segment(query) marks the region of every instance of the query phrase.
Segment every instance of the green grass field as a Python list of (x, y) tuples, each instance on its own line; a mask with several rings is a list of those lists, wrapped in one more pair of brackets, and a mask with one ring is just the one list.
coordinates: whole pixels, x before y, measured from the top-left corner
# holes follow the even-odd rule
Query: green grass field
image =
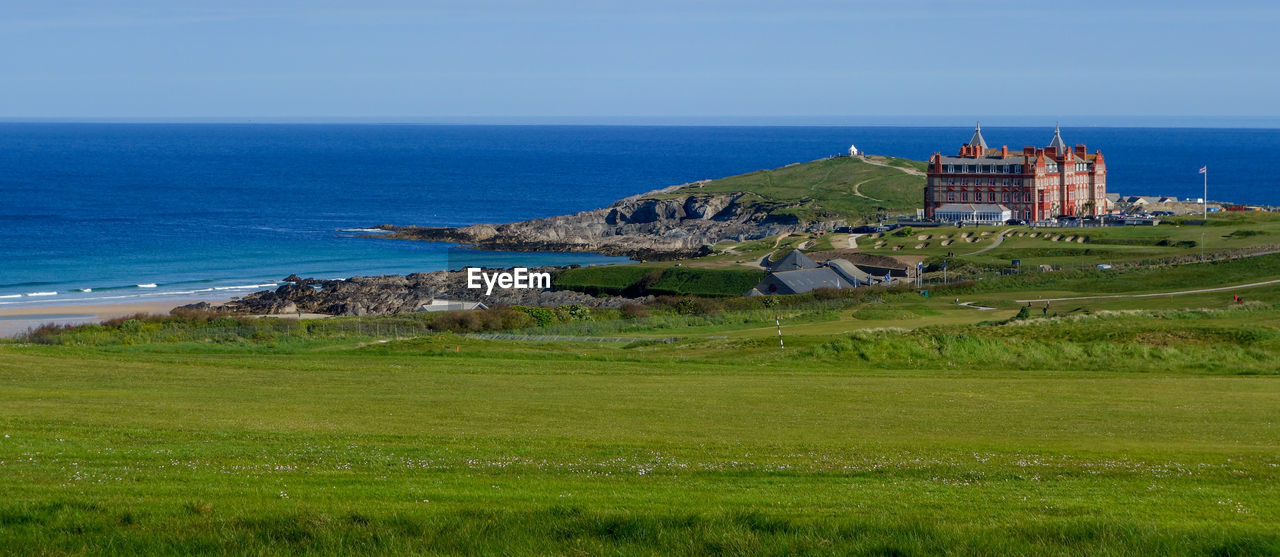
[[(859, 245), (864, 251), (880, 255), (938, 257), (952, 254), (961, 260), (980, 265), (1007, 266), (1016, 258), (1026, 265), (1073, 266), (1122, 263), (1172, 257), (1193, 257), (1201, 254), (1232, 250), (1269, 248), (1280, 251), (1280, 216), (1269, 213), (1228, 213), (1212, 215), (1209, 226), (1187, 224), (1191, 218), (1173, 218), (1158, 226), (1087, 228), (1039, 228), (1001, 226), (917, 228), (904, 235), (892, 233), (865, 238)], [(1004, 234), (1003, 240), (992, 249), (997, 237)]]
[[(952, 284), (927, 283), (928, 296), (911, 288), (863, 289), (784, 298), (737, 296), (761, 278), (760, 256), (848, 247), (848, 234), (801, 234), (717, 245), (713, 255), (688, 261), (565, 270), (555, 284), (588, 293), (670, 294), (645, 307), (496, 308), (483, 312), (295, 321), (220, 317), (127, 320), (0, 341), (0, 548), (5, 554), (193, 554), (832, 555), (1280, 555), (1280, 282), (1280, 254), (1259, 255), (1280, 242), (1280, 220), (1266, 214), (1228, 214), (1196, 227), (1181, 218), (1157, 227), (1048, 230), (998, 227), (934, 228), (856, 238), (860, 252), (950, 263)], [(856, 159), (836, 158), (704, 183), (707, 192), (749, 191), (804, 218), (864, 218), (919, 204), (920, 177)], [(919, 163), (888, 158), (883, 164), (919, 171)], [(1021, 273), (998, 274), (1021, 258)]]
[(922, 171), (924, 163), (880, 156), (886, 166), (872, 164), (857, 158), (840, 157), (790, 165), (783, 167), (713, 180), (659, 195), (669, 197), (698, 193), (715, 194), (748, 192), (748, 201), (781, 207), (773, 212), (779, 215), (791, 215), (803, 221), (831, 219), (845, 219), (851, 222), (863, 222), (878, 216), (911, 210), (921, 203), (925, 181), (923, 177), (903, 172), (900, 168)]
[[(1053, 283), (1018, 281), (926, 298), (910, 291), (760, 310), (563, 323), (546, 331), (569, 335), (667, 338), (666, 342), (518, 342), (433, 333), (402, 339), (319, 335), (304, 343), (281, 338), (77, 346), (2, 344), (0, 356), (0, 546), (16, 554), (366, 553), (517, 554), (1061, 554), (1065, 555), (1262, 554), (1280, 553), (1280, 429), (1280, 284), (1248, 289), (1244, 305), (1219, 292), (1166, 298), (1106, 299), (1067, 304), (1018, 320), (1016, 303), (985, 312), (954, 304), (955, 295), (967, 300), (1092, 288), (1094, 277), (1059, 274)], [(1218, 275), (1243, 281), (1272, 275), (1280, 255), (1218, 264)], [(1178, 266), (1164, 283), (1141, 269), (1117, 271), (1112, 281), (1136, 293), (1187, 282)], [(773, 315), (782, 316), (785, 349), (779, 348)]]

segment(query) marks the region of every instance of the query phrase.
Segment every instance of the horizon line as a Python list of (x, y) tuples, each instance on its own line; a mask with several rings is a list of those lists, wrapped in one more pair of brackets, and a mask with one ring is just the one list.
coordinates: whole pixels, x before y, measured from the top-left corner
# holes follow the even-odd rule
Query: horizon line
[(818, 116), (778, 115), (754, 116), (731, 115), (691, 116), (522, 116), (164, 116), (148, 117), (126, 116), (0, 116), (0, 123), (44, 123), (87, 124), (102, 123), (135, 124), (300, 124), (432, 125), (587, 126), (727, 127), (967, 127), (980, 120), (990, 127), (1048, 127), (1063, 122), (1068, 127), (1222, 128), (1280, 129), (1280, 116), (1174, 115), (1153, 116), (1103, 115), (1090, 116), (1004, 115), (961, 116), (947, 115), (840, 115)]

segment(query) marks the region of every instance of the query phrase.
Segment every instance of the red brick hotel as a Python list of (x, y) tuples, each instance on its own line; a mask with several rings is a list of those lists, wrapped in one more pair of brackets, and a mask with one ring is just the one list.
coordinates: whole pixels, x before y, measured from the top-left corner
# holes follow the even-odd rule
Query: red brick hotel
[(1105, 162), (1101, 150), (1090, 154), (1082, 143), (1068, 149), (1057, 128), (1050, 144), (1043, 148), (1027, 146), (1020, 152), (1010, 152), (1007, 147), (989, 148), (978, 125), (969, 143), (962, 145), (957, 156), (951, 157), (936, 153), (930, 158), (924, 200), (926, 218), (934, 218), (937, 210), (947, 204), (979, 204), (998, 205), (1010, 210), (1013, 218), (1035, 221), (1053, 217), (1101, 215), (1107, 212)]

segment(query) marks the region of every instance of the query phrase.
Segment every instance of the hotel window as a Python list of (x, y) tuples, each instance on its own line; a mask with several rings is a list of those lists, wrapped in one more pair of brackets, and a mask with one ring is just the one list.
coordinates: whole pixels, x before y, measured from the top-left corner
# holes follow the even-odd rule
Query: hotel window
[(976, 166), (974, 165), (967, 165), (967, 172), (970, 173), (975, 173), (976, 171)]
[(994, 192), (989, 192), (988, 195), (988, 201), (991, 202), (995, 202), (996, 200), (996, 193)]
[(991, 165), (983, 165), (982, 168), (982, 172), (985, 173), (991, 173)]
[(955, 193), (950, 191), (946, 193), (946, 200), (949, 202), (954, 202), (955, 198)]
[(961, 195), (961, 201), (964, 202), (968, 202), (968, 192), (962, 192)]

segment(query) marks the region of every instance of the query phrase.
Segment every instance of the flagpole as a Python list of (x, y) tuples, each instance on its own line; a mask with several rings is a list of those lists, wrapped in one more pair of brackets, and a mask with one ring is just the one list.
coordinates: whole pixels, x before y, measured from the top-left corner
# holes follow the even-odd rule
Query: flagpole
[(1207, 212), (1207, 165), (1205, 165), (1203, 175), (1204, 173), (1204, 196), (1202, 199), (1203, 206), (1202, 204), (1204, 219), (1205, 223), (1207, 224), (1208, 213)]

